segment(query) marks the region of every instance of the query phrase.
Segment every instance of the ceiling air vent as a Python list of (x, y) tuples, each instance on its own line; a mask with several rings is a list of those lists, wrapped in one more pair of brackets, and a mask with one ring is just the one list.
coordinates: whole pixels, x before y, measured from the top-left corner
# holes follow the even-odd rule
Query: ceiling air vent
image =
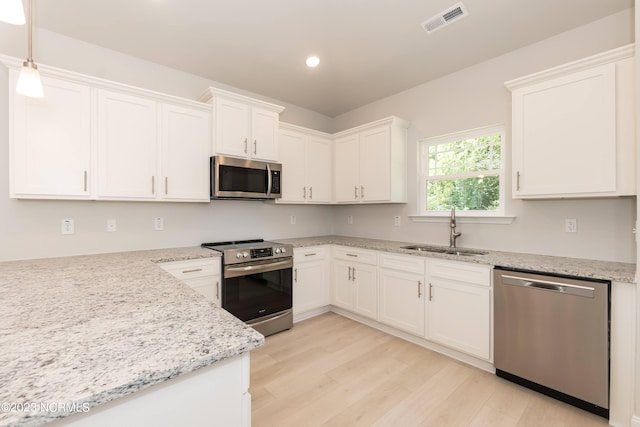
[(447, 25), (468, 15), (468, 13), (462, 2), (459, 2), (444, 11), (421, 23), (422, 26), (425, 30), (429, 34)]

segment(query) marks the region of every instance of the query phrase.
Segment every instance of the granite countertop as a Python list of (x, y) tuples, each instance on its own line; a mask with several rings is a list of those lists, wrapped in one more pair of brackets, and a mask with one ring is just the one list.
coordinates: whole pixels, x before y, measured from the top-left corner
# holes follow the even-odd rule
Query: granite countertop
[(304, 247), (328, 244), (334, 244), (395, 253), (476, 263), (486, 265), (497, 266), (573, 276), (607, 280), (625, 283), (635, 283), (636, 264), (541, 255), (485, 250), (486, 255), (478, 256), (463, 256), (440, 253), (419, 252), (401, 247), (417, 243), (340, 236), (318, 236), (312, 237), (285, 239), (273, 239), (281, 243), (288, 243), (296, 247)]
[[(246, 352), (263, 344), (264, 337), (224, 310), (212, 305), (190, 288), (155, 264), (164, 262), (215, 257), (217, 252), (197, 247), (5, 262), (0, 263), (0, 403), (58, 402), (92, 406), (104, 403), (174, 377)], [(62, 412), (57, 413), (6, 411), (4, 405), (0, 414), (0, 425), (38, 425), (70, 414)]]

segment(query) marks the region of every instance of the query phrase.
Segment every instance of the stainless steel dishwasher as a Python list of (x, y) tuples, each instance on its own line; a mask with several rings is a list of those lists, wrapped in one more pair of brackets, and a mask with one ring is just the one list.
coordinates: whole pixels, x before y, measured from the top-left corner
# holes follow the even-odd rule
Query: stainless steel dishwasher
[(529, 271), (515, 270), (496, 267), (494, 273), (494, 360), (496, 375), (604, 417), (609, 418), (609, 356), (610, 282), (606, 281), (547, 275)]

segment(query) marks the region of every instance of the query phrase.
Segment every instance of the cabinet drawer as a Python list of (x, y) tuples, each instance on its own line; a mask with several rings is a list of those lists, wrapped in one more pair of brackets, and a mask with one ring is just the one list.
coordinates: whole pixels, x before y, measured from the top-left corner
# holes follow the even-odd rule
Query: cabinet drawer
[(428, 273), (430, 277), (438, 277), (458, 281), (476, 284), (486, 286), (490, 286), (491, 280), (491, 268), (488, 266), (481, 266), (470, 263), (450, 261), (430, 260), (428, 266)]
[(327, 258), (328, 248), (327, 246), (312, 246), (314, 247), (296, 248), (294, 250), (294, 263), (297, 263), (309, 261), (319, 260)]
[(333, 251), (333, 257), (337, 259), (341, 259), (356, 262), (375, 265), (377, 264), (377, 253), (372, 251), (355, 248), (340, 246), (334, 246)]
[(180, 280), (207, 276), (220, 275), (220, 258), (208, 258), (206, 259), (202, 259), (170, 262), (161, 264), (160, 267)]
[(380, 254), (379, 259), (379, 267), (389, 269), (391, 269), (425, 275), (425, 270), (426, 264), (425, 259), (418, 257), (406, 255)]

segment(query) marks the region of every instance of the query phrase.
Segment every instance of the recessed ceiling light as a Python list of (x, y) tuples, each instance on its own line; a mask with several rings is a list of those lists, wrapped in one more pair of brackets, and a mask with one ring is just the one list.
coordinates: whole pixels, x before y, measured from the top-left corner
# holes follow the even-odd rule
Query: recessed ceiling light
[(306, 59), (306, 64), (307, 66), (312, 68), (318, 66), (320, 62), (320, 59), (316, 56), (311, 56)]

